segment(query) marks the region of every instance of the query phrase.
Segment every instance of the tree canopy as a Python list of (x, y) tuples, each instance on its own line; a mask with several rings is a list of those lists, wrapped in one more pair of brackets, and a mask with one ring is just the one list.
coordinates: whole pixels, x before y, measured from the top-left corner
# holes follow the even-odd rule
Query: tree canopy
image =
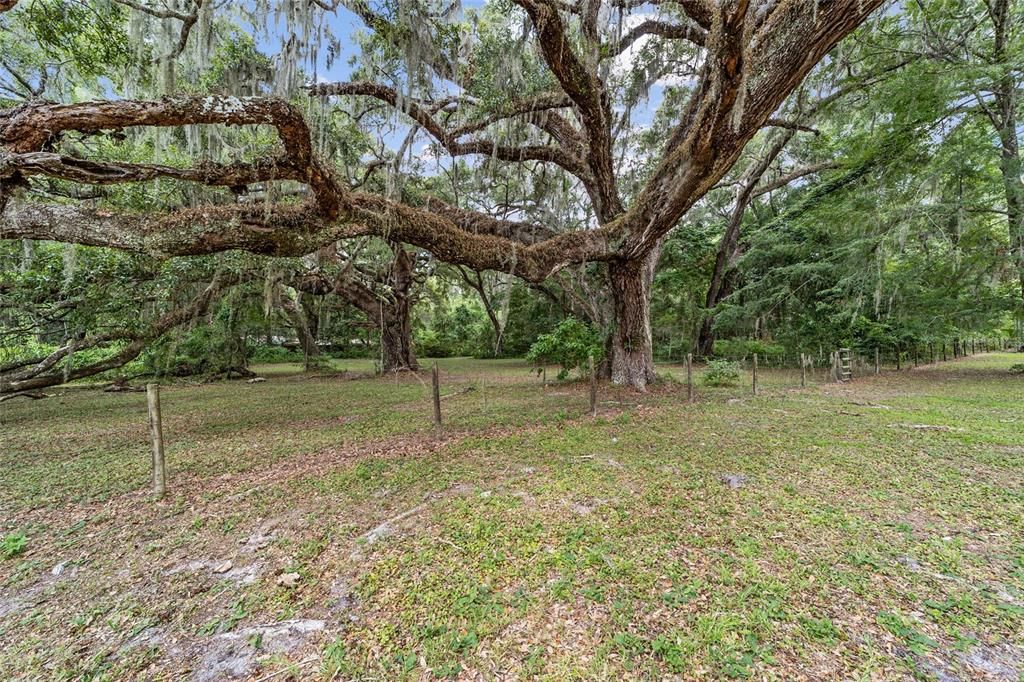
[[(969, 3), (683, 1), (660, 2), (516, 0), (471, 7), (411, 0), (388, 3), (306, 1), (235, 6), (188, 0), (168, 4), (119, 0), (85, 3), (37, 0), (3, 5), (0, 72), (0, 236), (5, 243), (4, 318), (16, 367), (4, 370), (0, 390), (72, 377), (72, 356), (99, 346), (128, 361), (170, 330), (211, 312), (225, 292), (237, 291), (267, 321), (275, 310), (310, 360), (324, 343), (323, 302), (373, 329), (384, 369), (416, 369), (416, 336), (441, 338), (431, 325), (452, 299), (463, 301), (477, 328), (456, 346), (505, 353), (516, 305), (543, 306), (549, 327), (526, 333), (531, 340), (569, 315), (602, 329), (610, 378), (641, 389), (656, 378), (652, 359), (694, 350), (709, 356), (722, 335), (774, 339), (796, 348), (863, 336), (896, 348), (920, 340), (1004, 327), (1024, 293), (1024, 205), (1018, 142), (1022, 9), (1010, 0)], [(136, 296), (172, 271), (177, 278), (142, 301), (113, 296), (125, 312), (146, 307), (152, 328), (139, 330), (140, 318), (101, 333), (103, 313), (74, 282), (81, 247), (115, 249), (125, 255), (81, 256), (113, 263), (119, 275), (88, 282), (88, 287), (126, 286)], [(30, 337), (60, 341), (28, 352)], [(346, 345), (362, 334), (346, 326)], [(68, 244), (31, 248), (31, 240)]]

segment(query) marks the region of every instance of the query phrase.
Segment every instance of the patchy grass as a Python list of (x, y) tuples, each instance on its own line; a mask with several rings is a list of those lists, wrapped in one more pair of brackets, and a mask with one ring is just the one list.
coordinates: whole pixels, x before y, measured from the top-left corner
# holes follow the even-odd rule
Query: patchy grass
[[(243, 651), (250, 674), (307, 679), (528, 678), (554, 680), (697, 678), (926, 679), (946, 675), (973, 679), (1020, 680), (1024, 665), (1024, 382), (1008, 371), (1017, 355), (993, 354), (840, 385), (820, 384), (800, 390), (798, 372), (762, 368), (759, 397), (751, 396), (749, 372), (736, 387), (700, 388), (698, 403), (685, 403), (685, 385), (669, 382), (643, 397), (603, 386), (599, 418), (583, 417), (588, 399), (584, 384), (542, 385), (521, 361), (442, 360), (445, 429), (436, 435), (430, 423), (429, 378), (307, 377), (276, 364), (266, 383), (168, 387), (162, 393), (171, 493), (159, 504), (146, 494), (148, 455), (144, 396), (69, 389), (53, 400), (0, 406), (0, 535), (21, 548), (0, 564), (0, 668), (13, 678), (158, 679), (216, 672)], [(685, 371), (674, 365), (661, 370), (679, 381)], [(369, 367), (344, 360), (342, 368), (363, 373)]]

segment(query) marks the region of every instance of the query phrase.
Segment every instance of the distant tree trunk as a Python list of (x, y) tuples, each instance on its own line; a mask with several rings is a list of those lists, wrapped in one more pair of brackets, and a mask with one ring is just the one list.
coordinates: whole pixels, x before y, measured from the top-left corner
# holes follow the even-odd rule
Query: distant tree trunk
[(472, 271), (472, 276), (467, 269), (460, 266), (458, 270), (465, 283), (477, 292), (493, 330), (495, 338), (492, 348), (493, 356), (497, 358), (503, 354), (503, 348), (505, 328), (505, 324), (501, 319), (495, 309), (492, 297), (488, 294), (482, 274), (477, 271)]
[[(795, 130), (788, 130), (779, 135), (761, 157), (749, 166), (741, 176), (725, 230), (719, 243), (714, 267), (705, 300), (705, 310), (696, 346), (696, 353), (706, 357), (712, 355), (715, 338), (714, 329), (714, 309), (731, 293), (732, 285), (730, 274), (740, 253), (740, 236), (744, 216), (751, 202), (755, 198), (758, 185), (771, 165), (782, 152), (794, 135)], [(812, 166), (800, 170), (813, 172), (817, 168)], [(795, 178), (800, 175), (790, 175)]]
[(335, 294), (365, 314), (370, 323), (378, 330), (381, 347), (382, 370), (386, 372), (397, 371), (415, 371), (419, 368), (412, 346), (411, 308), (412, 300), (412, 287), (414, 283), (413, 259), (401, 244), (392, 244), (394, 258), (384, 272), (355, 274), (347, 265), (333, 280), (321, 273), (310, 273), (294, 279), (293, 286), (301, 291), (315, 295)]
[(300, 293), (298, 303), (303, 312), (310, 335), (316, 341), (320, 340), (320, 318), (315, 298)]
[(723, 299), (730, 293), (728, 285), (728, 275), (737, 255), (741, 224), (747, 202), (739, 203), (742, 198), (737, 200), (737, 204), (719, 244), (714, 267), (705, 298), (704, 312), (696, 347), (697, 354), (706, 357), (712, 355), (715, 338), (714, 329), (714, 310)]
[(304, 355), (305, 363), (307, 369), (316, 364), (319, 354), (319, 347), (316, 334), (310, 323), (310, 319), (306, 310), (286, 293), (282, 293), (280, 297), (281, 307), (295, 331)]
[(1011, 245), (1017, 264), (1021, 298), (1024, 303), (1024, 183), (1021, 176), (1023, 170), (1017, 134), (1017, 86), (1009, 62), (1009, 33), (1012, 23), (1009, 0), (996, 0), (986, 5), (994, 28), (993, 62), (995, 67), (1003, 69), (1003, 73), (997, 80), (993, 88), (994, 107), (986, 112), (996, 131), (1000, 144), (1000, 169), (1003, 180)]
[(418, 371), (418, 363), (412, 347), (411, 336), (411, 327), (408, 300), (395, 305), (387, 305), (383, 307), (383, 323), (380, 336), (382, 346), (383, 370), (387, 372), (410, 371)]
[[(716, 266), (706, 295), (704, 315), (703, 315), (696, 345), (696, 354), (705, 357), (713, 355), (716, 336), (714, 327), (715, 321), (713, 310), (732, 293), (734, 286), (734, 273), (729, 271), (730, 265), (722, 264), (721, 269), (717, 261)], [(738, 248), (727, 262), (731, 263), (735, 261), (735, 255), (739, 252)]]
[(998, 131), (1000, 142), (1000, 169), (1003, 180), (1010, 240), (1018, 271), (1018, 277), (1021, 299), (1024, 303), (1024, 183), (1021, 176), (1022, 166), (1016, 128), (1016, 101), (1012, 86), (1005, 86), (1011, 88), (1008, 94), (996, 96), (996, 103), (1003, 123)]
[(657, 379), (654, 367), (650, 315), (650, 298), (655, 269), (661, 253), (661, 243), (641, 260), (615, 261), (609, 263), (609, 282), (612, 294), (615, 326), (611, 336), (611, 378), (614, 383), (626, 386), (642, 391)]
[(378, 306), (378, 323), (380, 327), (384, 371), (416, 371), (419, 367), (412, 346), (411, 309), (411, 294), (414, 281), (413, 260), (409, 254), (400, 244), (395, 244), (394, 249), (395, 256), (388, 274), (387, 281), (390, 291), (390, 300), (383, 301), (383, 305)]

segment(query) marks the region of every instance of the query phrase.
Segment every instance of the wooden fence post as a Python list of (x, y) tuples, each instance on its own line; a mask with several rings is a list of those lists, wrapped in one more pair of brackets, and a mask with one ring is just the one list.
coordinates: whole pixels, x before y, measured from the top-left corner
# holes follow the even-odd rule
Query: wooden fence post
[(753, 362), (752, 385), (753, 395), (757, 396), (757, 383), (758, 361), (758, 354), (754, 352), (753, 357)]
[(439, 372), (438, 363), (435, 361), (432, 368), (432, 389), (433, 411), (433, 420), (435, 428), (440, 429), (442, 425)]
[(593, 417), (597, 417), (597, 377), (593, 355), (591, 355), (588, 360), (590, 379), (590, 412)]
[(880, 349), (876, 345), (875, 354), (875, 374), (879, 376), (881, 367), (880, 362)]
[(688, 353), (686, 357), (687, 396), (688, 402), (693, 402), (693, 389), (692, 366), (692, 353)]
[(542, 390), (546, 390), (547, 386), (546, 371), (546, 367), (545, 365), (542, 369)]
[(800, 353), (801, 379), (801, 387), (806, 387), (806, 368), (807, 364), (806, 357), (804, 353)]
[(163, 498), (166, 493), (166, 469), (165, 464), (159, 391), (159, 385), (155, 383), (150, 383), (146, 385), (150, 432), (152, 444), (152, 463), (154, 492), (157, 498)]

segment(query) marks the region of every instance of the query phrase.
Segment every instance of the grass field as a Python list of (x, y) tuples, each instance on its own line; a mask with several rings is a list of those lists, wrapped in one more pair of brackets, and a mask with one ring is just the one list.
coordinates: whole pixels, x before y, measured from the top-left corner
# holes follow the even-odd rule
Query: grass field
[(669, 380), (644, 396), (602, 385), (598, 418), (587, 417), (587, 387), (580, 383), (543, 386), (522, 361), (441, 360), (445, 427), (438, 435), (431, 426), (428, 377), (363, 377), (370, 363), (342, 361), (346, 376), (305, 377), (289, 366), (262, 367), (267, 382), (170, 386), (162, 394), (171, 493), (160, 503), (150, 498), (145, 395), (69, 388), (49, 400), (0, 404), (0, 668), (4, 679), (494, 679), (957, 679), (1024, 681), (1024, 377), (1008, 372), (1021, 356), (993, 354), (838, 385), (815, 383), (801, 390), (795, 371), (764, 370), (757, 398), (748, 385), (700, 391), (697, 403), (687, 405), (685, 387)]

